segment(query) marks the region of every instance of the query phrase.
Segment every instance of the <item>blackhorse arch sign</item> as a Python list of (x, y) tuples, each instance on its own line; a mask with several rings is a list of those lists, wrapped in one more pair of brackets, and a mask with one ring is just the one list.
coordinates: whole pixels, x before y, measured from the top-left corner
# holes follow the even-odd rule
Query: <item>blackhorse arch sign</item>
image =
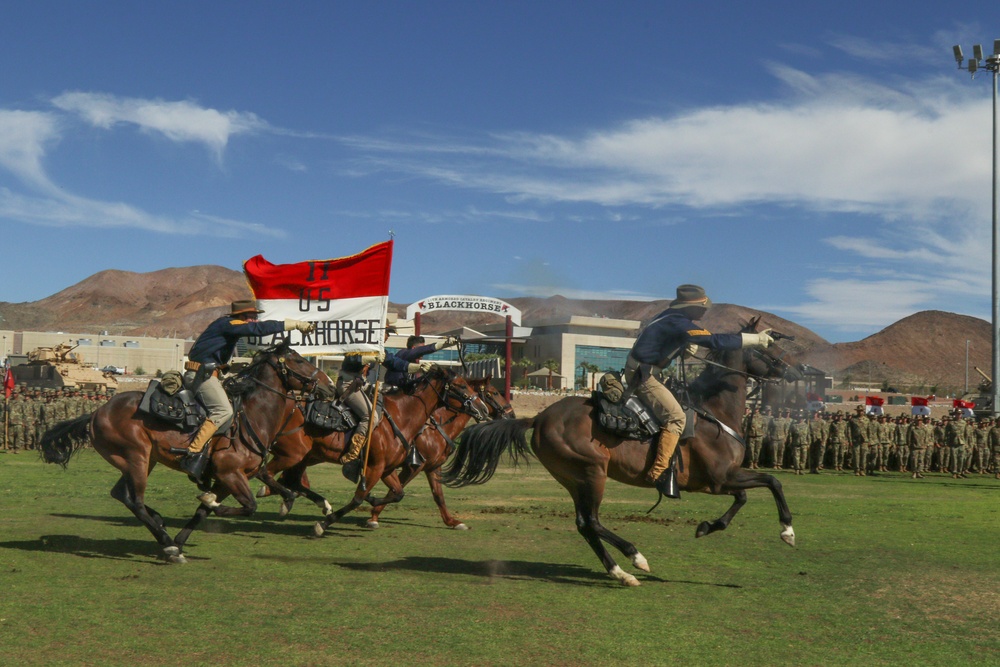
[(424, 298), (409, 305), (406, 312), (406, 319), (413, 320), (416, 334), (420, 335), (420, 313), (445, 310), (495, 314), (506, 319), (505, 338), (505, 398), (510, 401), (511, 349), (514, 325), (521, 326), (521, 313), (519, 309), (499, 299), (488, 297), (464, 295), (438, 295)]

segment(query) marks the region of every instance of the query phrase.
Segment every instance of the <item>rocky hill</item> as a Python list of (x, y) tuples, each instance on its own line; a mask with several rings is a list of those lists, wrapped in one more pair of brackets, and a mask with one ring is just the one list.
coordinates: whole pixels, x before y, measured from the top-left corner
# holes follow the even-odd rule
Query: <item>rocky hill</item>
[[(105, 270), (40, 301), (25, 303), (0, 302), (0, 328), (16, 330), (55, 330), (88, 333), (108, 332), (127, 335), (194, 337), (213, 319), (226, 312), (231, 301), (252, 297), (242, 273), (219, 266), (195, 266), (140, 273)], [(715, 304), (703, 322), (709, 330), (731, 331), (758, 314), (762, 325), (795, 337), (781, 342), (781, 347), (802, 361), (833, 374), (839, 381), (847, 375), (856, 382), (884, 382), (914, 391), (965, 387), (967, 344), (969, 353), (970, 384), (978, 384), (979, 376), (970, 370), (974, 365), (989, 372), (992, 331), (988, 321), (941, 311), (924, 311), (910, 316), (858, 342), (831, 344), (808, 329), (786, 319), (733, 304)], [(508, 300), (522, 311), (526, 324), (566, 315), (598, 316), (647, 322), (668, 306), (668, 301), (608, 301), (568, 299), (559, 295), (546, 298), (527, 297)], [(429, 334), (461, 327), (495, 327), (499, 321), (493, 316), (441, 311), (423, 317), (422, 327)], [(401, 318), (406, 305), (389, 304)]]

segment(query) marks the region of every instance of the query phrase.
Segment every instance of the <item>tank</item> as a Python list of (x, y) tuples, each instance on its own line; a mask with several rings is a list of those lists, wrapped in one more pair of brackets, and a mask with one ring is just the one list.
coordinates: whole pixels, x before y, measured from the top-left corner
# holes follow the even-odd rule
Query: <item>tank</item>
[(974, 403), (972, 410), (976, 418), (993, 418), (992, 378), (978, 367), (974, 367), (974, 370), (981, 376), (981, 380), (976, 392), (970, 392), (963, 395), (960, 400)]
[(92, 365), (83, 363), (73, 351), (77, 347), (66, 344), (59, 344), (54, 347), (38, 347), (28, 353), (28, 362), (10, 367), (18, 384), (24, 384), (31, 388), (59, 388), (78, 389), (82, 391), (97, 391), (117, 388), (117, 380), (113, 374), (105, 374)]

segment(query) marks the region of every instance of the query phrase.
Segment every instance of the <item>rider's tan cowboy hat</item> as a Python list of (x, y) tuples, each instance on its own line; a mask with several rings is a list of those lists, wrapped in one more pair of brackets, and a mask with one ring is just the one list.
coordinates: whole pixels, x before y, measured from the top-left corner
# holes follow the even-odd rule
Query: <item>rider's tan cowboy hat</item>
[(677, 287), (676, 292), (676, 299), (671, 303), (670, 307), (675, 309), (682, 308), (708, 308), (712, 302), (707, 296), (704, 289), (700, 286), (689, 284), (685, 284)]
[(264, 312), (257, 307), (256, 301), (252, 300), (241, 300), (232, 302), (231, 309), (231, 315), (240, 315), (249, 313), (260, 314)]

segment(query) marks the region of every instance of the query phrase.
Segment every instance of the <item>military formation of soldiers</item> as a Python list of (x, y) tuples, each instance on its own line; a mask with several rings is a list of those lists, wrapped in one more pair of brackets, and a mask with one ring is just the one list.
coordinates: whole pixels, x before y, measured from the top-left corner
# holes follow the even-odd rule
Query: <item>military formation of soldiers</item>
[(783, 409), (775, 415), (770, 407), (748, 407), (743, 426), (747, 447), (745, 466), (751, 469), (766, 467), (791, 469), (795, 474), (818, 473), (823, 470), (850, 471), (857, 476), (893, 471), (908, 474), (915, 479), (923, 478), (926, 472), (933, 471), (961, 478), (974, 474), (992, 474), (1000, 480), (1000, 419), (982, 419), (964, 418), (958, 411), (938, 419), (925, 416), (870, 414), (860, 405), (855, 413), (817, 411), (813, 413)]
[(0, 452), (13, 452), (37, 449), (41, 436), (56, 423), (77, 417), (92, 412), (109, 398), (114, 390), (100, 391), (84, 391), (77, 388), (31, 388), (21, 384), (16, 386), (8, 400), (0, 391), (0, 413), (3, 417)]

